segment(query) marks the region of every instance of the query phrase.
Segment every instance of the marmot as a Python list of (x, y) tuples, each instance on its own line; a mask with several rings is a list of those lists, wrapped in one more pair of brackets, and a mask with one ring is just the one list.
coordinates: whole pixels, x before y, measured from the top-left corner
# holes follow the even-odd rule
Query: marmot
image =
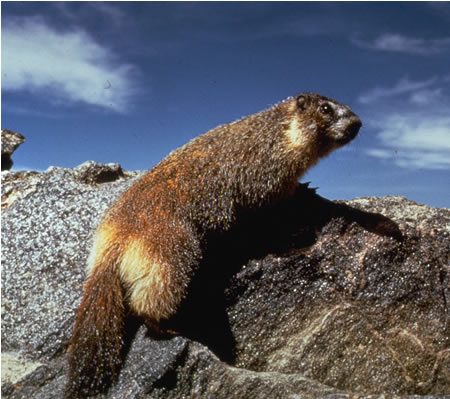
[(68, 352), (69, 375), (66, 390), (66, 397), (82, 397), (102, 391), (116, 378), (120, 367), (125, 315), (130, 313), (142, 318), (150, 328), (157, 330), (160, 322), (174, 315), (201, 260), (203, 248), (210, 234), (229, 230), (246, 210), (256, 210), (292, 196), (302, 175), (321, 158), (355, 138), (362, 124), (359, 118), (348, 107), (328, 98), (311, 92), (292, 97), (268, 109), (235, 122), (219, 126), (201, 135), (170, 154), (123, 193), (107, 212), (96, 230), (88, 262), (87, 277)]

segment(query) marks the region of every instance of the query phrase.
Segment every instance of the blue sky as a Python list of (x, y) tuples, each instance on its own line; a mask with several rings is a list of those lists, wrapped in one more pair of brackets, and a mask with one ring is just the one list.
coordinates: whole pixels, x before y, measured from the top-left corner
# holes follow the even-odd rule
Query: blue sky
[(149, 169), (170, 152), (194, 137), (216, 126), (262, 110), (288, 97), (303, 91), (317, 92), (349, 105), (361, 118), (364, 125), (355, 141), (321, 162), (301, 179), (319, 187), (318, 193), (330, 199), (349, 199), (361, 196), (401, 195), (417, 202), (450, 208), (450, 3), (416, 2), (347, 2), (339, 3), (317, 2), (207, 2), (1, 2), (2, 127), (21, 132), (28, 140), (14, 153), (15, 170), (26, 169), (44, 170), (49, 166), (75, 167), (87, 160), (120, 163), (126, 170)]

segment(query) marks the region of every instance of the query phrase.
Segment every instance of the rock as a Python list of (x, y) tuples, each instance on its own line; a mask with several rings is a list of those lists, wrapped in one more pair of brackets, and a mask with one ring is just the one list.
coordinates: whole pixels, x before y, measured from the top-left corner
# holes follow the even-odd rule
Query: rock
[(20, 145), (26, 141), (24, 137), (20, 134), (16, 132), (2, 128), (1, 133), (1, 170), (8, 170), (12, 168), (13, 162), (11, 157), (13, 153), (17, 148)]
[[(54, 167), (43, 173), (29, 172), (2, 172), (4, 190), (2, 197), (4, 224), (2, 231), (2, 257), (3, 261), (2, 276), (3, 287), (2, 298), (2, 342), (5, 347), (19, 350), (34, 360), (51, 358), (57, 354), (65, 351), (65, 343), (73, 321), (73, 309), (79, 301), (79, 294), (84, 276), (84, 265), (87, 254), (87, 246), (91, 232), (104, 211), (113, 200), (132, 180), (129, 175), (107, 185), (94, 186), (90, 184), (80, 183), (80, 173), (78, 169), (73, 170)], [(94, 181), (98, 169), (95, 169), (95, 175), (90, 180)]]
[[(450, 393), (450, 247), (450, 210), (423, 206), (399, 197), (362, 198), (347, 202), (326, 200), (301, 184), (294, 199), (249, 217), (227, 235), (211, 241), (202, 265), (177, 315), (165, 325), (179, 335), (154, 338), (139, 319), (129, 318), (127, 325), (127, 356), (117, 383), (112, 386), (105, 398), (259, 398), (276, 397), (379, 398), (394, 395), (433, 398)], [(84, 268), (92, 232), (104, 211), (123, 189), (129, 186), (143, 172), (125, 172), (116, 164), (102, 165), (90, 162), (73, 169), (50, 168), (45, 172), (2, 172), (2, 377), (2, 395), (7, 398), (61, 398), (65, 378), (65, 354), (84, 278)], [(25, 372), (4, 373), (10, 353), (25, 365), (35, 365)]]
[(26, 359), (22, 359), (18, 354), (5, 352), (2, 355), (2, 383), (5, 381), (13, 384), (19, 381), (42, 365), (39, 363), (27, 361)]
[(112, 182), (124, 176), (124, 173), (120, 165), (112, 163), (106, 165), (97, 163), (93, 161), (87, 161), (74, 169), (75, 175), (78, 181), (82, 183), (91, 184), (99, 184), (108, 182)]

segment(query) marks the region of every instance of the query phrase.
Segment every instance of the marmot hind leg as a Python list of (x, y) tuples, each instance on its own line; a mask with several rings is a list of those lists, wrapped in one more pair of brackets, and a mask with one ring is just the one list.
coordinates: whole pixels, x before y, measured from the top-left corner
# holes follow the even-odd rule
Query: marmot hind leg
[(160, 321), (168, 319), (175, 314), (186, 293), (190, 280), (200, 261), (200, 248), (197, 241), (193, 239), (193, 235), (178, 228), (176, 232), (171, 232), (171, 241), (175, 245), (164, 254), (158, 254), (152, 246), (152, 242), (148, 242), (142, 237), (137, 237), (129, 240), (124, 250), (120, 268), (121, 279), (124, 285), (126, 294), (126, 301), (132, 313), (144, 319), (147, 325), (157, 332)]

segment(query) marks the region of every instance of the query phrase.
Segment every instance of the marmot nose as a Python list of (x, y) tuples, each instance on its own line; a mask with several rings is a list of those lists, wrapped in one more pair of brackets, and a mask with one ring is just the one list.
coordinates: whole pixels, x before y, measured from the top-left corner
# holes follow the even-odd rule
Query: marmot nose
[(359, 118), (358, 118), (349, 125), (347, 129), (347, 134), (349, 139), (351, 139), (355, 138), (359, 131), (362, 125), (361, 119), (360, 121)]

